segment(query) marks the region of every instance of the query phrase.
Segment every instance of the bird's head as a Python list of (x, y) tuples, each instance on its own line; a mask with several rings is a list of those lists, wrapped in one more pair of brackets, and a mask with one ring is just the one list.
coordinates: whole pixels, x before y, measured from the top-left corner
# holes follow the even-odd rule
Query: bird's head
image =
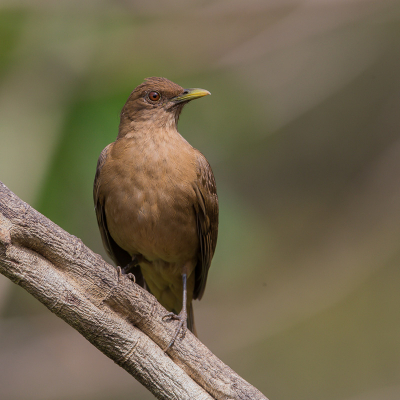
[(185, 89), (165, 78), (156, 77), (146, 78), (143, 83), (136, 87), (129, 97), (121, 112), (121, 119), (119, 137), (124, 136), (129, 132), (147, 127), (168, 129), (172, 128), (176, 129), (180, 113), (184, 105), (190, 101), (211, 94), (207, 90), (196, 88)]

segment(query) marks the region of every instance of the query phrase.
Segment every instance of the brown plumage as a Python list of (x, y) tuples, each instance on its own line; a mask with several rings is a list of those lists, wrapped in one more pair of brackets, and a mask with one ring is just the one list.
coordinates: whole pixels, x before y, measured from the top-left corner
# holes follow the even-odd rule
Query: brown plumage
[[(168, 347), (172, 345), (181, 328), (185, 331), (187, 325), (195, 333), (192, 305), (192, 299), (201, 299), (204, 292), (208, 272), (216, 246), (218, 227), (218, 201), (214, 177), (210, 165), (204, 156), (190, 145), (177, 131), (177, 122), (183, 106), (189, 101), (210, 93), (201, 89), (185, 89), (167, 79), (154, 77), (147, 79), (133, 91), (122, 110), (117, 139), (103, 150), (99, 157), (94, 185), (94, 200), (97, 219), (105, 249), (112, 259), (125, 272), (133, 272), (137, 283), (149, 290), (170, 313), (166, 316), (180, 321), (177, 331)], [(187, 296), (186, 305), (182, 300)]]

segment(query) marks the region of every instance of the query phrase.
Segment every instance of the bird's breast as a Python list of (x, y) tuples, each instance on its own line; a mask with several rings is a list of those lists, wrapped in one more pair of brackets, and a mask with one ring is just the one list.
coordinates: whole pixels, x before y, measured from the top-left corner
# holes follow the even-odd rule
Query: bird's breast
[(195, 257), (198, 250), (198, 240), (195, 215), (193, 205), (197, 198), (193, 188), (196, 177), (196, 161), (193, 149), (187, 142), (177, 143), (162, 142), (158, 143), (150, 140), (133, 144), (120, 141), (115, 142), (113, 150), (102, 171), (105, 177), (104, 182), (108, 188), (104, 199), (107, 224), (111, 235), (118, 245), (132, 254), (143, 254), (149, 261), (160, 260), (177, 263), (184, 262)]

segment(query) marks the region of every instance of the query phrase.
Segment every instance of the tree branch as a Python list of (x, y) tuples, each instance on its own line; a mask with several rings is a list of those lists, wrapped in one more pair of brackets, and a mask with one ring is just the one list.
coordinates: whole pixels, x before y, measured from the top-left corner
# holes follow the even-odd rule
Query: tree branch
[(116, 269), (86, 247), (80, 239), (66, 232), (20, 199), (0, 181), (0, 272), (25, 289), (54, 313), (78, 331), (95, 346), (143, 384), (159, 399), (230, 399), (267, 400), (265, 396), (239, 376), (220, 360), (188, 330), (183, 340), (177, 340), (166, 355), (162, 350), (168, 344), (176, 328), (175, 321), (164, 322), (161, 317), (167, 312), (151, 294), (131, 281), (124, 275), (119, 275)]

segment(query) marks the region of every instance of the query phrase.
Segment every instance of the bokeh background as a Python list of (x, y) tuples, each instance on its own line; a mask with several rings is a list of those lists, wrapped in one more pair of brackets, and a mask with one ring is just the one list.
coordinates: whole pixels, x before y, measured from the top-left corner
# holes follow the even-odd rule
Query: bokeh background
[[(0, 0), (0, 179), (16, 194), (104, 257), (92, 203), (92, 186), (98, 155), (116, 137), (120, 110), (132, 90), (147, 76), (164, 76), (186, 87), (203, 87), (213, 95), (189, 104), (182, 114), (178, 128), (185, 138), (208, 157), (216, 176), (220, 202), (220, 233), (204, 299), (194, 304), (199, 337), (220, 358), (272, 400), (313, 399), (336, 400), (398, 400), (400, 394), (400, 2), (388, 0), (244, 0), (194, 1)], [(145, 389), (23, 290), (0, 275), (0, 398), (10, 400), (153, 399)]]

